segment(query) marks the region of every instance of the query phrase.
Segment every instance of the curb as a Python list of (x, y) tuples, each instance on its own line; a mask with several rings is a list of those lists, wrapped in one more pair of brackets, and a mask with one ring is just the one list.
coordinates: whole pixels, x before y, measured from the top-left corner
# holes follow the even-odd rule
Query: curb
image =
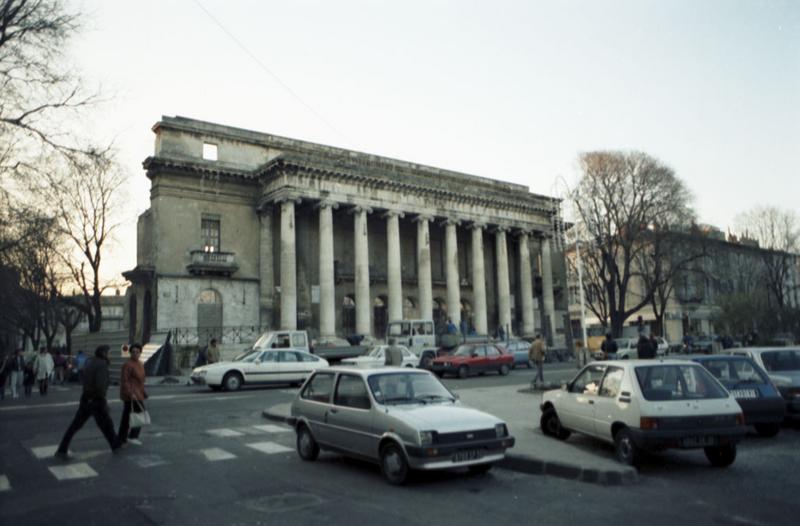
[[(634, 469), (619, 471), (592, 469), (556, 461), (547, 461), (526, 455), (507, 453), (504, 459), (496, 463), (497, 467), (511, 471), (534, 475), (545, 475), (583, 482), (604, 485), (630, 485), (638, 482), (638, 472)], [(265, 409), (262, 413), (262, 417), (269, 420), (283, 423), (287, 423), (287, 416)]]

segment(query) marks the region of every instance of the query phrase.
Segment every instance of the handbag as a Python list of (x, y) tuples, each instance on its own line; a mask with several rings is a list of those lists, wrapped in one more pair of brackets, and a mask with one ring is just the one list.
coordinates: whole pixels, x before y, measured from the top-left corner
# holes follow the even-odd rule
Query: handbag
[(151, 424), (151, 419), (149, 413), (145, 408), (143, 403), (139, 401), (133, 401), (133, 404), (141, 410), (138, 412), (131, 411), (129, 415), (129, 426), (132, 428), (137, 428), (149, 425)]

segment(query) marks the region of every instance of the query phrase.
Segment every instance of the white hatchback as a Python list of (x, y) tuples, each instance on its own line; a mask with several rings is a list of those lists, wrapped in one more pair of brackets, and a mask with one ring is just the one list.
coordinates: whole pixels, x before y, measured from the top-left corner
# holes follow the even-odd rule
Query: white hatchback
[[(372, 368), (383, 367), (385, 363), (385, 355), (388, 345), (380, 345), (372, 348), (366, 355), (350, 358), (342, 359), (341, 364), (345, 366), (353, 366), (365, 368)], [(403, 346), (397, 346), (401, 349), (403, 357), (402, 362), (402, 367), (419, 367), (420, 358)]]
[(735, 461), (737, 443), (746, 432), (742, 411), (737, 402), (713, 376), (699, 364), (683, 360), (626, 360), (592, 362), (584, 367), (571, 382), (560, 388), (543, 393), (541, 427), (545, 434), (564, 440), (574, 431), (589, 435), (614, 444), (616, 458), (623, 463), (636, 466), (642, 450), (655, 451), (671, 448), (686, 449), (702, 448), (713, 466), (728, 466)]

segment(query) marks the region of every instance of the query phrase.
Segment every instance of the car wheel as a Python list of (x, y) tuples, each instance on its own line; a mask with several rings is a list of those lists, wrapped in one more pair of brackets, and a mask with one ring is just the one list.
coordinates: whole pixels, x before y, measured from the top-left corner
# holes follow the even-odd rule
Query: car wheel
[(550, 408), (545, 410), (540, 419), (540, 426), (544, 434), (548, 436), (554, 437), (560, 440), (565, 440), (570, 437), (571, 432), (568, 430), (563, 428), (558, 417), (556, 411), (552, 408)]
[(223, 381), (223, 386), (225, 390), (230, 391), (235, 391), (239, 389), (243, 384), (243, 380), (241, 376), (238, 372), (229, 372), (224, 376)]
[(765, 438), (770, 438), (775, 436), (779, 433), (780, 429), (780, 424), (755, 424), (755, 429), (758, 435)]
[(505, 376), (509, 374), (509, 368), (507, 364), (502, 364), (499, 370), (499, 374), (502, 376)]
[(296, 444), (296, 448), (299, 456), (306, 461), (312, 461), (316, 460), (319, 454), (319, 447), (308, 429), (304, 424), (297, 429)]
[(469, 373), (469, 368), (465, 365), (463, 365), (459, 367), (457, 372), (458, 376), (458, 377), (463, 379), (468, 377)]
[(730, 465), (735, 461), (737, 449), (735, 444), (727, 444), (729, 445), (709, 447), (704, 448), (705, 455), (713, 467), (726, 467)]
[(394, 485), (401, 485), (405, 483), (409, 470), (408, 463), (401, 449), (398, 445), (392, 443), (384, 447), (381, 452), (381, 471), (388, 482)]
[(629, 466), (635, 466), (638, 464), (640, 453), (633, 439), (633, 434), (626, 428), (622, 428), (614, 435), (615, 455), (618, 461)]
[(468, 470), (470, 474), (475, 475), (481, 475), (485, 474), (490, 471), (493, 466), (493, 463), (483, 463), (485, 464), (480, 464), (468, 466)]

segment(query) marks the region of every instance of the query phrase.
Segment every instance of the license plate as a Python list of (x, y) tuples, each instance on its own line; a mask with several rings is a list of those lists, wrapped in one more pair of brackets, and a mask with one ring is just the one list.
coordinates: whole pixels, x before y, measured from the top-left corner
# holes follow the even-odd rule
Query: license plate
[(759, 393), (754, 389), (737, 389), (730, 391), (734, 398), (741, 399), (750, 399), (757, 398)]
[(467, 450), (461, 450), (456, 452), (453, 457), (453, 462), (460, 462), (479, 459), (481, 455), (480, 451), (475, 449), (471, 449)]
[(712, 446), (717, 445), (717, 437), (713, 436), (693, 436), (689, 437), (686, 437), (680, 440), (681, 446), (686, 447), (701, 447)]

